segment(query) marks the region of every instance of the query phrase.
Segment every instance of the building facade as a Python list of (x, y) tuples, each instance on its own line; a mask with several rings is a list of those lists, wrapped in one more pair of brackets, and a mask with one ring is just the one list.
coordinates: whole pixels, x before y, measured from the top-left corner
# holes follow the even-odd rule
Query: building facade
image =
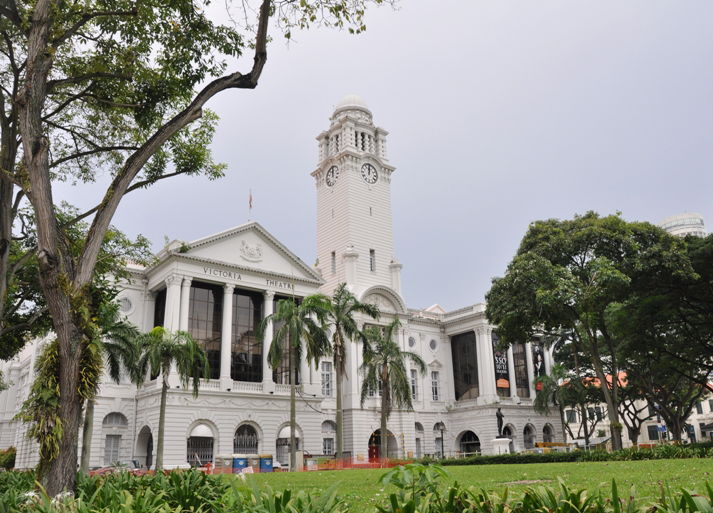
[(681, 236), (692, 235), (704, 238), (707, 234), (702, 215), (695, 213), (682, 213), (666, 218), (657, 225), (673, 235)]
[[(164, 463), (167, 468), (203, 463), (219, 455), (269, 453), (285, 464), (289, 450), (289, 372), (298, 373), (297, 434), (299, 448), (312, 455), (333, 454), (335, 447), (335, 371), (328, 357), (315, 369), (304, 361), (271, 369), (266, 356), (274, 328), (268, 325), (263, 343), (256, 335), (258, 324), (274, 311), (276, 302), (285, 298), (300, 298), (319, 292), (329, 295), (343, 281), (360, 300), (380, 306), (381, 319), (359, 318), (359, 324), (386, 324), (397, 318), (402, 322), (397, 337), (401, 346), (422, 356), (428, 372), (410, 371), (414, 411), (395, 410), (388, 421), (390, 457), (492, 453), (497, 431), (496, 409), (504, 414), (504, 434), (511, 438), (511, 451), (533, 448), (535, 443), (564, 440), (559, 415), (542, 416), (533, 410), (534, 378), (551, 367), (551, 355), (538, 339), (513, 346), (505, 352), (497, 348), (497, 335), (485, 316), (485, 304), (477, 304), (446, 313), (438, 304), (424, 310), (409, 309), (401, 293), (401, 265), (394, 255), (390, 192), (394, 167), (389, 163), (386, 150), (386, 131), (374, 125), (371, 112), (360, 98), (348, 95), (335, 109), (328, 128), (318, 136), (319, 164), (311, 174), (317, 190), (317, 264), (310, 268), (256, 221), (188, 243), (173, 241), (156, 255), (156, 261), (148, 268), (130, 267), (131, 276), (119, 297), (122, 313), (144, 332), (155, 326), (190, 332), (206, 349), (210, 365), (210, 379), (203, 380), (198, 398), (181, 388), (177, 376), (169, 375), (171, 387), (167, 399)], [(161, 387), (160, 379), (149, 379), (138, 389), (127, 380), (117, 384), (105, 379), (96, 400), (91, 459), (92, 467), (132, 458), (149, 467), (153, 464)], [(377, 390), (362, 405), (360, 395), (361, 345), (351, 341), (347, 356), (347, 374), (344, 384), (344, 451), (358, 462), (378, 456), (379, 399)], [(18, 447), (17, 466), (23, 469), (37, 464), (37, 450), (13, 416), (29, 392), (34, 363), (45, 341), (30, 342), (16, 358), (0, 365), (11, 387), (0, 395), (0, 447)]]

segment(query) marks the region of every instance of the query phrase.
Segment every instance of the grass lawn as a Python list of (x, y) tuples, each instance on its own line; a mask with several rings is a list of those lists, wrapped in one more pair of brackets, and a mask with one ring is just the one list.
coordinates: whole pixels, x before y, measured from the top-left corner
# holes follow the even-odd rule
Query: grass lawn
[[(713, 483), (713, 459), (680, 459), (619, 462), (565, 463), (458, 466), (445, 467), (452, 480), (473, 487), (500, 491), (507, 486), (516, 492), (540, 483), (556, 485), (558, 476), (574, 488), (586, 488), (593, 491), (603, 488), (608, 493), (612, 477), (616, 479), (621, 494), (627, 493), (631, 486), (635, 486), (637, 499), (646, 502), (655, 498), (658, 494), (662, 483), (669, 485), (672, 491), (682, 488), (702, 490), (706, 481)], [(337, 483), (339, 495), (352, 506), (351, 510), (381, 502), (395, 489), (382, 487), (378, 482), (380, 477), (386, 470), (373, 469), (369, 470), (320, 471), (295, 473), (254, 474), (247, 479), (277, 489), (324, 490)]]

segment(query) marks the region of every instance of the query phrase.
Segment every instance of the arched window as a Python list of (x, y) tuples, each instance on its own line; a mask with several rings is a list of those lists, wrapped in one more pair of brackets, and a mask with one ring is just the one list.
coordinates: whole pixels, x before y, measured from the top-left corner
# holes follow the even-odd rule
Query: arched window
[(535, 428), (530, 424), (525, 426), (523, 433), (523, 441), (525, 449), (531, 449), (535, 447)]
[(234, 436), (233, 449), (233, 453), (244, 454), (256, 454), (258, 451), (258, 444), (259, 438), (256, 430), (251, 424), (243, 424), (237, 428)]
[(415, 457), (420, 459), (423, 455), (422, 453), (423, 449), (424, 429), (422, 424), (418, 422), (415, 422)]
[(192, 430), (187, 441), (187, 461), (192, 467), (201, 466), (213, 461), (213, 449), (214, 443), (213, 432), (209, 426), (205, 424), (198, 424)]
[(481, 448), (479, 439), (476, 434), (471, 431), (466, 431), (461, 434), (459, 438), (459, 442), (460, 452), (467, 456), (476, 454), (480, 454)]
[(118, 412), (112, 412), (105, 416), (102, 423), (103, 427), (126, 427), (128, 424), (126, 417), (122, 414)]
[(444, 438), (446, 430), (444, 423), (439, 422), (434, 425), (433, 429), (435, 446), (435, 455), (439, 458), (444, 457), (445, 454), (444, 449)]
[(125, 416), (118, 412), (112, 412), (105, 416), (102, 422), (102, 426), (105, 434), (104, 465), (112, 465), (120, 460), (120, 453), (122, 442), (122, 434), (126, 432), (126, 427), (128, 426), (128, 422)]
[(328, 455), (330, 456), (334, 454), (336, 449), (335, 441), (336, 435), (336, 424), (331, 421), (323, 421), (321, 429), (322, 433), (323, 447), (323, 455)]
[(551, 425), (550, 424), (546, 424), (543, 429), (543, 442), (547, 442), (548, 443), (554, 442), (554, 431)]

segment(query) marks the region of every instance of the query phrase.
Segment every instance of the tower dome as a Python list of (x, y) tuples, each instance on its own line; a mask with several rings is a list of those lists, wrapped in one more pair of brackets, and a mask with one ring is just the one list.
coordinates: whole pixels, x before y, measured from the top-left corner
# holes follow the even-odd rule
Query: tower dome
[(371, 114), (371, 112), (368, 107), (364, 100), (359, 96), (354, 94), (350, 94), (342, 98), (337, 104), (334, 112), (335, 114), (343, 110), (363, 110)]

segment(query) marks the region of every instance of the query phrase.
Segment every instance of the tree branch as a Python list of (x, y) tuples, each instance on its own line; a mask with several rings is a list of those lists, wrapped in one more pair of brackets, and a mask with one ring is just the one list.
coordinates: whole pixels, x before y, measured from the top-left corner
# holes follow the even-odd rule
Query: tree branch
[(128, 158), (124, 166), (114, 179), (103, 199), (90, 228), (77, 270), (75, 286), (81, 287), (90, 281), (105, 233), (123, 196), (132, 182), (148, 160), (169, 139), (183, 128), (202, 116), (202, 108), (206, 102), (221, 91), (232, 88), (255, 88), (264, 67), (267, 57), (266, 49), (268, 24), (271, 12), (271, 0), (262, 0), (260, 11), (253, 66), (250, 72), (246, 74), (236, 72), (214, 80), (203, 88), (189, 105), (161, 127), (133, 154)]
[(104, 72), (95, 72), (76, 76), (77, 77), (69, 77), (58, 79), (48, 81), (48, 92), (52, 92), (57, 88), (61, 86), (78, 84), (86, 81), (98, 78), (113, 78), (125, 80), (131, 80), (132, 75)]
[(135, 16), (137, 13), (137, 9), (135, 8), (128, 11), (123, 10), (105, 11), (95, 11), (82, 14), (79, 20), (75, 23), (61, 35), (51, 41), (51, 45), (55, 47), (59, 46), (72, 36), (91, 20), (98, 17), (109, 16)]
[(49, 167), (53, 168), (66, 162), (72, 160), (99, 153), (111, 151), (124, 150), (135, 150), (139, 149), (135, 146), (121, 145), (115, 146), (109, 146), (97, 147), (91, 150), (82, 151), (74, 154), (63, 157), (51, 163)]
[(16, 27), (21, 28), (22, 24), (22, 21), (20, 17), (14, 0), (0, 0), (0, 14), (10, 20)]

